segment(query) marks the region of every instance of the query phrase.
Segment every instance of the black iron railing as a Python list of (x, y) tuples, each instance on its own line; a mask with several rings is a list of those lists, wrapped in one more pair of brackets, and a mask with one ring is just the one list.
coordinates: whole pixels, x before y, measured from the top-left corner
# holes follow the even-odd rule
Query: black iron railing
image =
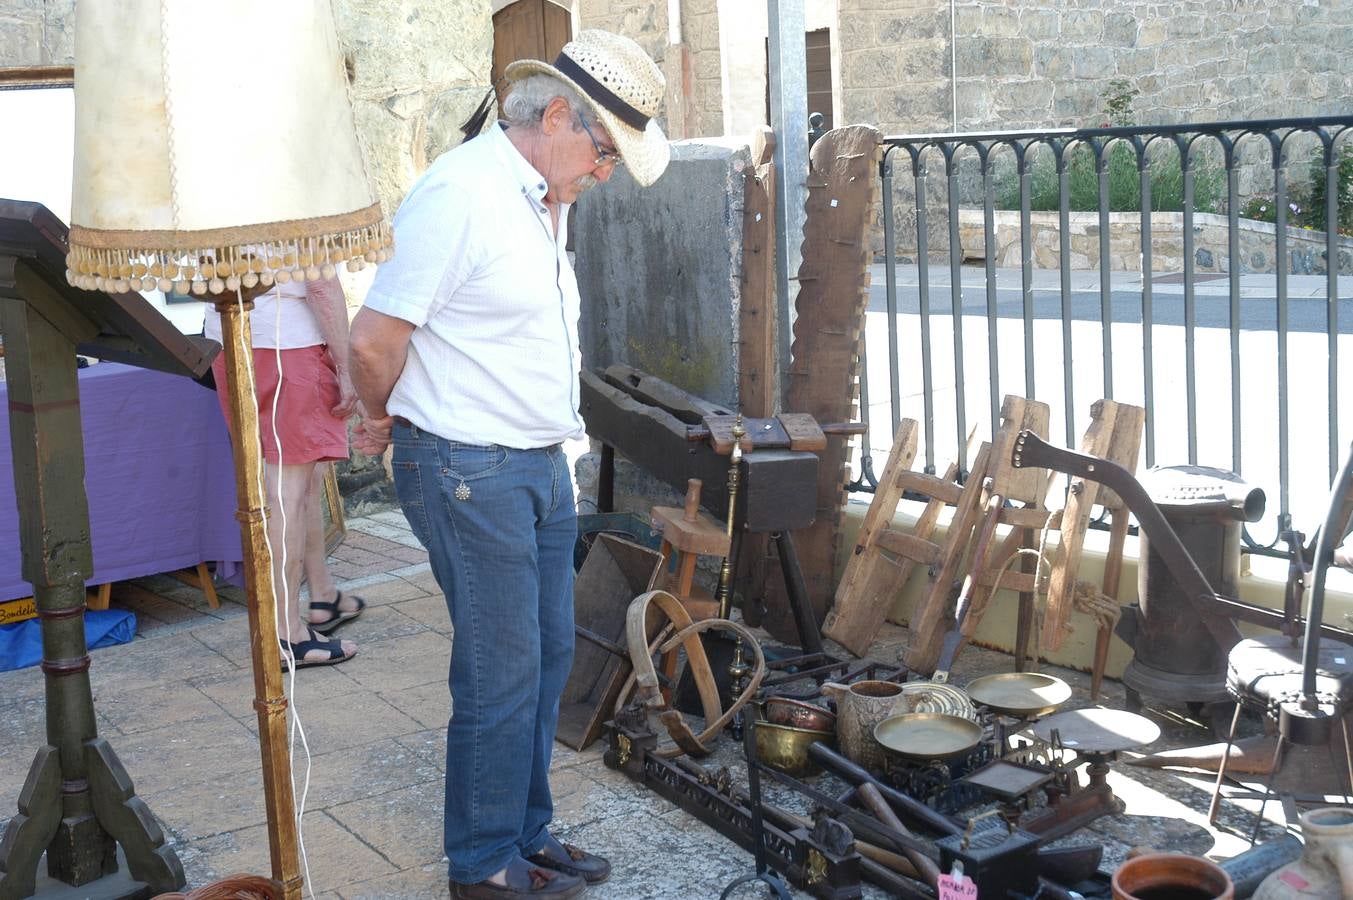
[[(1320, 473), (1319, 504), (1340, 459), (1340, 352), (1339, 267), (1349, 271), (1351, 250), (1336, 228), (1353, 180), (1340, 174), (1353, 115), (1302, 119), (887, 137), (880, 165), (890, 410), (894, 431), (903, 412), (902, 393), (919, 387), (925, 469), (934, 473), (938, 454), (953, 448), (965, 470), (964, 449), (971, 419), (998, 422), (1003, 393), (1011, 391), (1051, 403), (1068, 446), (1076, 447), (1092, 401), (1103, 395), (1146, 408), (1143, 464), (1199, 463), (1232, 469), (1253, 482), (1277, 489), (1277, 510), (1270, 499), (1269, 525), (1255, 530), (1271, 540), (1246, 538), (1253, 549), (1271, 548), (1290, 523), (1293, 467)], [(1293, 440), (1290, 366), (1289, 219), (1302, 211), (1291, 202), (1295, 196), (1319, 198), (1324, 210), (1323, 250), (1306, 253), (1307, 268), (1325, 273), (1322, 317), (1304, 299), (1302, 332), (1324, 331), (1324, 387), (1330, 419), (1321, 440)], [(1242, 294), (1242, 278), (1254, 267), (1241, 248), (1242, 202), (1261, 195), (1272, 202), (1272, 296), (1253, 304)], [(1096, 191), (1098, 240), (1090, 267), (1098, 271), (1098, 289), (1073, 291), (1072, 190), (1078, 167), (1082, 185)], [(1199, 324), (1197, 221), (1200, 184), (1213, 196), (1226, 230), (1225, 244), (1205, 251), (1214, 283), (1226, 279), (1225, 300), (1209, 286), (1208, 323)], [(1017, 213), (1019, 300), (1002, 303), (996, 256), (998, 192)], [(1122, 282), (1136, 273), (1114, 267), (1111, 213), (1124, 189), (1134, 196), (1126, 205), (1136, 209), (1141, 282), (1125, 291)], [(1056, 284), (1036, 266), (1032, 205), (1040, 187), (1045, 198), (1056, 192)], [(1229, 372), (1229, 459), (1199, 459), (1200, 401), (1210, 423), (1222, 413), (1218, 395), (1223, 372)], [(953, 341), (953, 409), (937, 409), (937, 370), (932, 335), (948, 327)], [(1061, 385), (1050, 392), (1036, 379), (1036, 359), (1055, 350), (1035, 322), (1060, 317)], [(1160, 207), (1161, 177), (1172, 170), (1182, 225), (1177, 236), (1153, 234), (1153, 206)], [(1182, 324), (1183, 384), (1163, 383), (1158, 330)], [(1132, 383), (1114, 333), (1140, 324), (1140, 372)], [(1074, 322), (1098, 322), (1100, 367), (1089, 372), (1074, 360), (1086, 341)], [(964, 255), (984, 259), (979, 303), (965, 311)], [(948, 264), (949, 300), (947, 311), (932, 304), (932, 253)], [(1180, 427), (1186, 429), (1186, 458), (1156, 459), (1163, 427), (1172, 441)], [(986, 373), (971, 359), (964, 332), (978, 329), (986, 325)], [(1002, 359), (1022, 352), (1023, 384), (1002, 384)], [(1152, 288), (1162, 276), (1182, 281), (1182, 298), (1169, 297), (1168, 312)], [(866, 435), (857, 487), (870, 490), (875, 478)], [(899, 306), (899, 265), (914, 272), (916, 293)], [(981, 247), (963, 245), (959, 210), (969, 210), (968, 244), (973, 244), (980, 209)], [(919, 352), (901, 359), (902, 330), (915, 327)], [(1247, 450), (1275, 438), (1278, 447), (1264, 446), (1264, 462), (1247, 469)], [(998, 338), (1014, 321), (1023, 334), (1019, 347)], [(1212, 350), (1200, 361), (1199, 334), (1208, 327)], [(871, 386), (864, 377), (861, 406), (867, 416)], [(1162, 419), (1162, 390), (1172, 413)], [(1174, 408), (1183, 392), (1182, 426)], [(1171, 272), (1154, 264), (1169, 255)], [(952, 442), (936, 428), (952, 426)], [(1251, 382), (1270, 369), (1262, 387)], [(1218, 455), (1207, 432), (1209, 456)]]

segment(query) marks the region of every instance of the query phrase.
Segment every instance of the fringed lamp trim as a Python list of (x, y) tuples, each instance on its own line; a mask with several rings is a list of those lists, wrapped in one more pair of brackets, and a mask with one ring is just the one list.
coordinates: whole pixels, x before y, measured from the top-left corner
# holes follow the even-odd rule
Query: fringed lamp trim
[(200, 296), (277, 283), (333, 277), (337, 266), (344, 263), (349, 271), (359, 271), (368, 263), (383, 263), (393, 252), (393, 232), (381, 215), (379, 203), (361, 210), (338, 215), (238, 227), (189, 231), (159, 230), (105, 230), (71, 226), (66, 280), (78, 288), (119, 292), (130, 290), (155, 290)]

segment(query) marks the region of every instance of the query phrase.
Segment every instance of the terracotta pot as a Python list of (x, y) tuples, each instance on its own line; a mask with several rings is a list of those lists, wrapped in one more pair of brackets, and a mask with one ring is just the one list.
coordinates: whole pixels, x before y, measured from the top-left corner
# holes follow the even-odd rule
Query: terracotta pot
[(837, 718), (836, 729), (838, 746), (846, 757), (864, 767), (875, 771), (884, 769), (885, 752), (873, 736), (875, 726), (884, 719), (896, 714), (911, 711), (901, 684), (885, 681), (871, 680), (845, 685), (828, 683), (823, 685), (823, 693), (833, 698), (837, 704)]
[(1263, 881), (1253, 896), (1257, 900), (1278, 900), (1282, 898), (1312, 898), (1353, 897), (1353, 811), (1340, 808), (1320, 808), (1301, 813), (1300, 819), (1305, 846), (1301, 858), (1274, 872)]
[(1233, 900), (1234, 887), (1228, 874), (1216, 864), (1203, 858), (1183, 854), (1153, 853), (1127, 860), (1115, 872), (1112, 879), (1112, 895), (1115, 900)]

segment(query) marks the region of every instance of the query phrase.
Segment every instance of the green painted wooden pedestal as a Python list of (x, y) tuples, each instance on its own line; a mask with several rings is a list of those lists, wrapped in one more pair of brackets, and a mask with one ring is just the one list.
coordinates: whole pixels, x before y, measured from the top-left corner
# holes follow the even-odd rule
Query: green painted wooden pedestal
[[(112, 337), (91, 318), (77, 314), (29, 259), (9, 254), (0, 242), (0, 324), (3, 329), (16, 495), (19, 504), (23, 574), (32, 584), (43, 636), (43, 670), (46, 689), (47, 743), (37, 751), (14, 815), (0, 840), (0, 900), (34, 896), (39, 859), (46, 853), (48, 874), (88, 898), (140, 897), (180, 889), (185, 883), (184, 870), (145, 803), (135, 795), (131, 781), (109, 744), (98, 736), (88, 671), (90, 663), (84, 632), (85, 582), (93, 572), (76, 367), (76, 347)], [(117, 871), (117, 845), (121, 845), (131, 877)]]

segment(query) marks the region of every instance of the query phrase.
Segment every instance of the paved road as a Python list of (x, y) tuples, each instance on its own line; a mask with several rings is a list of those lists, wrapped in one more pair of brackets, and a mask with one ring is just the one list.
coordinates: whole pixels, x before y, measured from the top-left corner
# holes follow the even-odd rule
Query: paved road
[[(1289, 330), (1325, 333), (1328, 327), (1325, 276), (1289, 276), (1287, 289)], [(1242, 330), (1276, 330), (1276, 279), (1271, 275), (1241, 275), (1240, 296)], [(1230, 319), (1229, 280), (1206, 272), (1195, 288), (1196, 326), (1229, 329)], [(1111, 279), (1112, 320), (1117, 323), (1140, 324), (1142, 320), (1142, 280), (1136, 273), (1114, 272)], [(1184, 289), (1175, 276), (1158, 276), (1152, 286), (1152, 320), (1163, 325), (1184, 325)], [(1071, 279), (1071, 319), (1098, 322), (1101, 318), (1099, 272), (1073, 272)], [(1033, 317), (1037, 319), (1063, 319), (1060, 273), (1050, 270), (1033, 271)], [(997, 271), (997, 316), (1019, 319), (1023, 314), (1022, 276), (1019, 269), (1001, 269)], [(988, 301), (984, 268), (966, 265), (960, 273), (963, 315), (986, 315)], [(929, 310), (933, 314), (949, 315), (953, 302), (948, 264), (929, 267)], [(915, 264), (896, 268), (898, 313), (919, 313), (920, 309), (919, 271)], [(1338, 333), (1353, 334), (1353, 276), (1338, 278)], [(887, 312), (885, 266), (874, 265), (872, 271), (869, 312)]]
[[(1269, 492), (1269, 517), (1253, 529), (1268, 541), (1280, 503), (1279, 416), (1288, 418), (1288, 505), (1299, 527), (1321, 516), (1329, 480), (1329, 431), (1334, 418), (1327, 388), (1329, 368), (1324, 276), (1291, 276), (1288, 283), (1287, 398), (1279, 398), (1276, 286), (1273, 276), (1244, 275), (1241, 279), (1239, 422), (1233, 421), (1229, 284), (1225, 278), (1198, 283), (1195, 300), (1194, 380), (1197, 462), (1237, 471)], [(965, 266), (962, 271), (962, 367), (956, 370), (949, 267), (930, 266), (930, 395), (933, 399), (933, 458), (940, 469), (958, 450), (962, 430), (976, 426), (983, 437), (990, 433), (993, 369), (997, 376), (997, 393), (1028, 393), (1052, 406), (1052, 439), (1076, 445), (1087, 424), (1090, 403), (1106, 395), (1098, 272), (1074, 272), (1071, 279), (1071, 359), (1064, 359), (1060, 273), (1043, 270), (1034, 272), (1033, 391), (1027, 391), (1021, 272), (998, 269), (995, 366), (989, 340), (985, 269)], [(1182, 285), (1159, 277), (1153, 285), (1152, 342), (1152, 459), (1157, 465), (1188, 462), (1188, 381)], [(1132, 273), (1112, 273), (1112, 397), (1125, 402), (1145, 404), (1140, 277)], [(878, 470), (891, 440), (885, 277), (882, 265), (874, 266), (866, 326), (871, 442)], [(900, 415), (925, 422), (925, 392), (917, 267), (897, 267)], [(1339, 334), (1340, 374), (1353, 367), (1353, 278), (1339, 278)], [(1338, 428), (1343, 441), (1353, 435), (1353, 383), (1348, 383), (1338, 396)], [(1074, 414), (1069, 429), (1064, 411), (1068, 371)], [(1240, 461), (1233, 459), (1232, 432), (1241, 433)], [(962, 393), (963, 422), (956, 414)]]

